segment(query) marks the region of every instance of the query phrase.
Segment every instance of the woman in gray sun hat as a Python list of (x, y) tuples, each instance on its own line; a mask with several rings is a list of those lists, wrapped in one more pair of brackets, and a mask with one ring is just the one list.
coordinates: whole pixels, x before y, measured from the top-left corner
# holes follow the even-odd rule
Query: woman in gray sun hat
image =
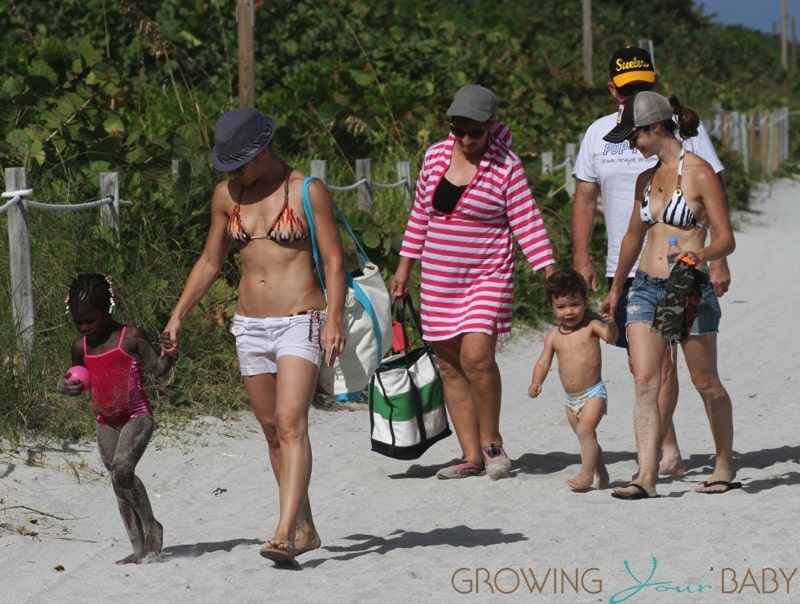
[(389, 288), (394, 299), (404, 296), (413, 264), (419, 258), (421, 266), (420, 310), (424, 337), (433, 343), (443, 380), (445, 401), (461, 448), (461, 458), (437, 472), (438, 479), (458, 479), (488, 474), (492, 480), (508, 476), (511, 465), (500, 433), (501, 379), (496, 360), (497, 340), (511, 334), (515, 237), (533, 270), (543, 270), (546, 276), (553, 272), (555, 261), (543, 219), (531, 193), (521, 160), (511, 151), (511, 132), (507, 126), (496, 122), (498, 99), (490, 89), (471, 83), (459, 89), (446, 113), (450, 120), (450, 136), (427, 149), (416, 187), (416, 195), (404, 237), (397, 269)]
[(324, 265), (327, 301), (315, 274), (307, 217), (303, 209), (302, 191), (305, 175), (285, 163), (272, 148), (275, 120), (251, 107), (226, 112), (216, 124), (212, 164), (229, 176), (215, 187), (211, 202), (211, 222), (204, 250), (191, 271), (161, 338), (164, 354), (178, 354), (178, 335), (189, 312), (210, 289), (221, 269), (231, 243), (236, 244), (242, 261), (236, 313), (232, 325), (241, 372), (252, 407), (266, 437), (271, 465), (279, 487), (280, 515), (274, 535), (261, 550), (261, 555), (280, 564), (294, 564), (296, 556), (321, 546), (307, 498), (313, 458), (308, 433), (308, 412), (315, 389), (321, 360), (330, 362), (345, 349), (346, 339), (342, 324), (345, 288), (343, 249), (330, 195), (324, 183), (314, 179), (309, 188), (319, 249)]
[[(636, 182), (632, 215), (621, 244), (619, 261), (611, 287), (602, 305), (602, 312), (614, 315), (628, 274), (639, 257), (639, 264), (628, 294), (626, 323), (635, 391), (634, 425), (639, 465), (639, 473), (627, 486), (616, 488), (611, 496), (626, 500), (656, 497), (661, 427), (658, 399), (661, 386), (661, 364), (668, 341), (652, 329), (658, 303), (666, 291), (671, 268), (667, 257), (670, 238), (676, 238), (681, 251), (676, 261), (686, 260), (707, 273), (709, 261), (718, 260), (734, 252), (735, 242), (722, 183), (708, 162), (685, 149), (674, 133), (677, 127), (683, 140), (698, 135), (699, 116), (673, 96), (668, 99), (653, 91), (641, 91), (625, 99), (618, 112), (617, 125), (603, 138), (613, 144), (626, 140), (646, 158), (656, 156), (659, 163), (641, 173)], [(691, 379), (704, 403), (715, 445), (715, 464), (712, 473), (697, 491), (708, 494), (723, 493), (742, 485), (734, 480), (736, 473), (733, 458), (733, 424), (731, 399), (720, 379), (717, 367), (717, 335), (721, 313), (719, 303), (712, 283), (707, 283), (688, 336), (681, 343)]]

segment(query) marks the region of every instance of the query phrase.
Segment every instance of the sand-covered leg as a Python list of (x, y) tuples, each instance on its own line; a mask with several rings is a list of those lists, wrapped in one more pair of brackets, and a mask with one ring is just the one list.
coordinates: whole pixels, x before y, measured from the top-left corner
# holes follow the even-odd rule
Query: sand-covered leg
[(151, 561), (159, 556), (163, 545), (163, 527), (155, 520), (145, 487), (134, 471), (149, 443), (154, 427), (153, 417), (138, 417), (132, 419), (118, 431), (110, 427), (99, 423), (98, 438), (103, 460), (111, 475), (112, 484), (117, 497), (121, 515), (133, 548), (133, 554), (119, 561), (120, 564)]

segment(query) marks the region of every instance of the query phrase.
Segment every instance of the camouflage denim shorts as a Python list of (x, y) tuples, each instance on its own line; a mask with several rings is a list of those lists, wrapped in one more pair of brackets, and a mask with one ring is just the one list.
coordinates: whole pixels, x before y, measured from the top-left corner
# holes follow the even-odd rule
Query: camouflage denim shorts
[[(627, 305), (627, 325), (634, 323), (642, 323), (653, 324), (656, 308), (666, 289), (667, 280), (653, 277), (641, 270), (637, 269), (629, 294)], [(721, 315), (721, 310), (718, 299), (710, 282), (704, 289), (698, 313), (690, 329), (690, 335), (700, 335), (718, 332)]]

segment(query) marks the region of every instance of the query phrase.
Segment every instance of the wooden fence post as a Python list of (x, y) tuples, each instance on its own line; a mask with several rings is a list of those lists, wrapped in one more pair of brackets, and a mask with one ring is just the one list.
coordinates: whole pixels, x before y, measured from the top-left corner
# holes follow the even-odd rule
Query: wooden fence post
[(100, 190), (101, 199), (112, 198), (112, 203), (101, 205), (101, 218), (102, 226), (106, 228), (110, 228), (120, 233), (119, 186), (118, 173), (112, 173), (104, 172), (100, 174)]
[(647, 50), (651, 57), (653, 64), (654, 69), (655, 67), (655, 60), (654, 47), (652, 39), (638, 39), (638, 46), (643, 49)]
[(785, 114), (787, 111), (787, 107), (776, 109), (776, 117), (775, 121), (776, 131), (776, 157), (777, 161), (776, 166), (776, 170), (787, 159), (787, 155), (784, 154), (785, 138), (784, 134)]
[(748, 153), (749, 157), (748, 174), (749, 174), (754, 162), (757, 167), (758, 163), (758, 131), (757, 126), (758, 114), (756, 110), (751, 110), (748, 115), (748, 132), (749, 144)]
[(311, 160), (310, 165), (310, 175), (318, 178), (327, 183), (328, 171), (328, 165), (326, 160)]
[(570, 197), (574, 197), (576, 186), (576, 181), (572, 178), (574, 163), (577, 153), (576, 151), (576, 143), (567, 143), (565, 148), (566, 150), (566, 156), (564, 164), (565, 184), (565, 189)]
[(781, 156), (780, 154), (781, 163), (789, 159), (789, 111), (788, 107), (783, 107), (780, 111), (780, 127), (781, 149)]
[[(25, 367), (33, 350), (34, 336), (34, 317), (33, 308), (30, 224), (26, 197), (22, 196), (19, 202), (8, 208), (8, 225), (12, 304), (12, 309), (18, 342), (18, 348), (22, 355), (22, 362)], [(27, 189), (26, 173), (24, 168), (16, 167), (5, 169), (6, 188), (7, 192), (22, 191)]]
[(410, 202), (413, 201), (414, 195), (414, 181), (412, 180), (411, 169), (411, 162), (401, 160), (397, 162), (397, 170), (399, 179), (406, 181), (405, 189)]
[(359, 181), (363, 178), (366, 183), (358, 187), (357, 194), (358, 204), (358, 208), (372, 215), (373, 208), (372, 193), (372, 184), (371, 159), (356, 159), (356, 180)]
[(541, 154), (542, 169), (540, 173), (548, 175), (552, 175), (553, 171), (553, 152), (549, 151), (546, 151)]
[(717, 137), (717, 138), (721, 138), (722, 126), (722, 113), (715, 113), (713, 120), (713, 126), (712, 124), (711, 134)]
[(768, 176), (772, 176), (779, 166), (779, 147), (777, 121), (778, 110), (774, 110), (770, 114), (767, 124), (769, 135), (769, 155)]
[(769, 133), (768, 134), (770, 114), (768, 110), (766, 110), (761, 113), (759, 120), (760, 145), (761, 161), (761, 177), (763, 178), (769, 175), (769, 152), (770, 148)]
[(746, 113), (737, 114), (738, 118), (736, 124), (737, 129), (738, 129), (741, 142), (741, 152), (743, 164), (743, 169), (746, 175), (749, 171), (749, 150), (750, 144), (747, 126), (748, 122), (748, 117)]
[(730, 149), (735, 152), (742, 153), (743, 150), (741, 145), (740, 132), (738, 127), (739, 117), (737, 112), (732, 112), (730, 116), (730, 120), (729, 124), (731, 140), (730, 145)]
[(721, 137), (722, 145), (723, 149), (730, 150), (731, 148), (731, 117), (727, 114), (723, 116), (723, 123)]

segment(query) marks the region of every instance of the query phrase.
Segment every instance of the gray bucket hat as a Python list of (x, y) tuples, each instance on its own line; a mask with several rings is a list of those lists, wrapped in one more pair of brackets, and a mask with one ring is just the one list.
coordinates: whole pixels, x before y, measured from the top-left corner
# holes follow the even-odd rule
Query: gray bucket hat
[(464, 86), (457, 91), (451, 104), (446, 113), (448, 117), (462, 117), (481, 123), (488, 121), (492, 116), (496, 115), (498, 107), (498, 99), (492, 91), (479, 85), (470, 84)]
[(247, 107), (226, 112), (217, 122), (215, 128), (215, 143), (212, 155), (212, 163), (217, 170), (224, 172), (231, 172), (243, 166), (269, 145), (273, 138), (275, 129), (275, 124), (273, 118), (262, 113), (253, 108)]

